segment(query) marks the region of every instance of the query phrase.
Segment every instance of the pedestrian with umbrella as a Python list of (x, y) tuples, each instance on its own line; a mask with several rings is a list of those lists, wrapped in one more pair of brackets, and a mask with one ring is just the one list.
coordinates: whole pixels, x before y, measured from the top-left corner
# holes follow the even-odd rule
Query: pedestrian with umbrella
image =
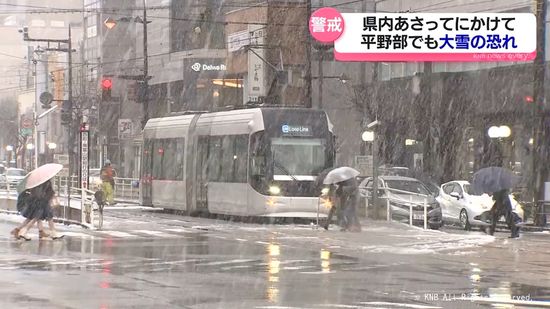
[[(25, 197), (26, 203), (21, 208), (20, 212), (26, 219), (23, 225), (12, 232), (18, 239), (21, 238), (27, 240), (31, 239), (25, 234), (34, 224), (43, 220), (48, 220), (50, 231), (49, 236), (53, 239), (58, 239), (63, 237), (63, 235), (58, 235), (55, 228), (53, 217), (52, 204), (57, 203), (51, 180), (62, 169), (62, 165), (58, 164), (46, 164), (34, 170), (27, 175), (20, 185), (19, 189)], [(47, 233), (39, 233), (39, 238), (48, 237)]]
[(511, 238), (518, 238), (520, 229), (517, 225), (521, 219), (515, 215), (512, 209), (512, 204), (509, 197), (509, 190), (519, 183), (521, 178), (515, 175), (509, 170), (499, 167), (488, 167), (480, 170), (474, 174), (472, 183), (473, 189), (476, 194), (480, 194), (487, 193), (492, 195), (495, 202), (490, 212), (491, 214), (491, 224), (489, 234), (493, 235), (495, 231), (496, 225), (501, 216), (505, 216), (506, 222), (511, 231)]
[(341, 217), (341, 214), (339, 214), (336, 203), (335, 202), (335, 198), (334, 194), (336, 189), (336, 186), (332, 184), (325, 184), (323, 183), (328, 173), (332, 171), (335, 168), (331, 167), (324, 170), (317, 176), (314, 183), (314, 187), (318, 195), (325, 199), (330, 201), (331, 206), (324, 225), (325, 230), (327, 230), (330, 224), (335, 213), (337, 214), (338, 221)]
[[(19, 185), (18, 187), (17, 210), (20, 214), (27, 214), (27, 207), (29, 206), (30, 190), (25, 190), (24, 187), (21, 190)], [(24, 235), (20, 235), (20, 230), (24, 227), (28, 225), (31, 220), (30, 218), (26, 218), (24, 222), (12, 230), (11, 233), (16, 239), (20, 239), (31, 240)], [(44, 231), (44, 227), (42, 221), (38, 221), (37, 224), (39, 231), (39, 238), (44, 238), (50, 235)]]
[(360, 196), (356, 178), (360, 173), (356, 170), (350, 167), (339, 167), (329, 172), (322, 183), (327, 184), (336, 185), (337, 187), (334, 194), (337, 208), (341, 211), (341, 217), (339, 219), (342, 231), (352, 231), (357, 232), (361, 231), (361, 226), (357, 214), (357, 208), (360, 201)]

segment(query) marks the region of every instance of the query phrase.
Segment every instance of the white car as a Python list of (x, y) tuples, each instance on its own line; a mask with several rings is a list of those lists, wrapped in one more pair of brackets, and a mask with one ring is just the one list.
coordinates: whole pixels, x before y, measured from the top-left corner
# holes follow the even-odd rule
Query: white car
[(15, 187), (16, 186), (23, 180), (27, 173), (23, 169), (15, 168), (7, 168), (5, 172), (5, 174), (1, 175), (1, 177), (0, 182), (5, 186), (8, 182), (11, 187)]
[(90, 168), (89, 171), (89, 187), (95, 189), (96, 187), (98, 188), (101, 186), (102, 182), (100, 176), (100, 170), (102, 169), (96, 168)]
[[(490, 225), (490, 217), (489, 213), (494, 203), (492, 197), (486, 194), (480, 195), (475, 195), (468, 181), (451, 181), (440, 186), (440, 195), (436, 198), (441, 207), (444, 222), (453, 223), (459, 223), (464, 230), (469, 230), (473, 226), (486, 227)], [(515, 199), (512, 194), (510, 197), (513, 211), (523, 220), (524, 214), (522, 207)]]

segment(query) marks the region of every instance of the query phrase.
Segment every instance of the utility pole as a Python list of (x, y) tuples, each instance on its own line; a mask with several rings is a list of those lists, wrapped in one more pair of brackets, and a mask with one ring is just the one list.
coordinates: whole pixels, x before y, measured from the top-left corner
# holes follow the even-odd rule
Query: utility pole
[(309, 33), (309, 18), (311, 14), (312, 6), (311, 0), (306, 0), (306, 25), (304, 33), (306, 36), (306, 73), (305, 71), (306, 79), (306, 108), (312, 108), (312, 79), (311, 66), (312, 58), (311, 60), (312, 46), (312, 39)]
[[(67, 190), (68, 206), (70, 203), (70, 181), (73, 169), (74, 159), (74, 151), (73, 144), (74, 146), (73, 117), (73, 96), (72, 92), (73, 88), (72, 79), (72, 47), (71, 26), (69, 23), (68, 32), (68, 39), (34, 39), (29, 37), (28, 27), (23, 27), (19, 32), (23, 33), (23, 40), (30, 42), (38, 42), (47, 43), (46, 51), (51, 51), (68, 52), (68, 87), (69, 89), (67, 106), (70, 116), (67, 122), (67, 143), (69, 162), (68, 171), (69, 181), (67, 181)], [(60, 44), (67, 44), (67, 48), (62, 48)], [(51, 44), (57, 45), (57, 47), (51, 47)]]
[(143, 113), (142, 128), (144, 128), (146, 124), (149, 119), (149, 96), (148, 94), (149, 90), (149, 86), (148, 82), (149, 78), (148, 73), (148, 46), (147, 25), (148, 23), (147, 18), (147, 9), (146, 0), (143, 0), (143, 55), (144, 59), (143, 90), (143, 97), (144, 95), (143, 104)]
[[(532, 116), (530, 120), (534, 124), (533, 131), (532, 170), (530, 185), (532, 190), (534, 204), (538, 206), (538, 201), (543, 199), (544, 182), (547, 178), (548, 174), (548, 168), (544, 164), (540, 164), (546, 159), (548, 146), (548, 141), (547, 130), (545, 127), (545, 96), (544, 92), (545, 72), (545, 37), (547, 0), (536, 0), (536, 7), (537, 29), (537, 54), (534, 63), (534, 79)], [(536, 215), (535, 220), (539, 221), (540, 217)], [(535, 208), (538, 214), (538, 207)]]

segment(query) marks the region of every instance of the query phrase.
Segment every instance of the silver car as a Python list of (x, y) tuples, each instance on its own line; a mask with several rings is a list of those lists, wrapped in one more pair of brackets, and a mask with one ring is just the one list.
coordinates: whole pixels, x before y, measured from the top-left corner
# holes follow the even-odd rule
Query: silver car
[[(428, 205), (427, 210), (428, 224), (431, 229), (437, 229), (441, 227), (443, 223), (442, 219), (441, 208), (430, 191), (423, 183), (416, 179), (407, 177), (397, 176), (380, 176), (378, 179), (378, 197), (377, 204), (384, 209), (386, 209), (388, 202), (391, 208), (392, 218), (401, 221), (408, 221), (410, 218), (410, 211), (411, 205), (413, 210), (412, 218), (414, 224), (423, 224), (424, 218), (424, 202)], [(370, 206), (372, 202), (372, 178), (367, 178), (360, 183), (359, 189), (362, 196), (368, 199)]]

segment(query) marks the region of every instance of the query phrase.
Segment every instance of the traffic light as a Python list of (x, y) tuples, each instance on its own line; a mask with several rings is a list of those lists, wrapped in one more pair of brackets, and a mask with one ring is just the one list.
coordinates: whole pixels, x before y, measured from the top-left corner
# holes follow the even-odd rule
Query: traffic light
[(111, 100), (112, 80), (111, 78), (103, 78), (101, 82), (102, 94), (102, 99), (103, 101), (107, 101)]
[(69, 101), (68, 100), (64, 100), (66, 101), (63, 101), (61, 111), (61, 121), (62, 125), (68, 125), (70, 124), (72, 120), (72, 116), (71, 105)]
[(136, 98), (136, 102), (140, 103), (144, 103), (148, 98), (148, 85), (143, 81), (137, 81), (136, 87), (137, 85)]

